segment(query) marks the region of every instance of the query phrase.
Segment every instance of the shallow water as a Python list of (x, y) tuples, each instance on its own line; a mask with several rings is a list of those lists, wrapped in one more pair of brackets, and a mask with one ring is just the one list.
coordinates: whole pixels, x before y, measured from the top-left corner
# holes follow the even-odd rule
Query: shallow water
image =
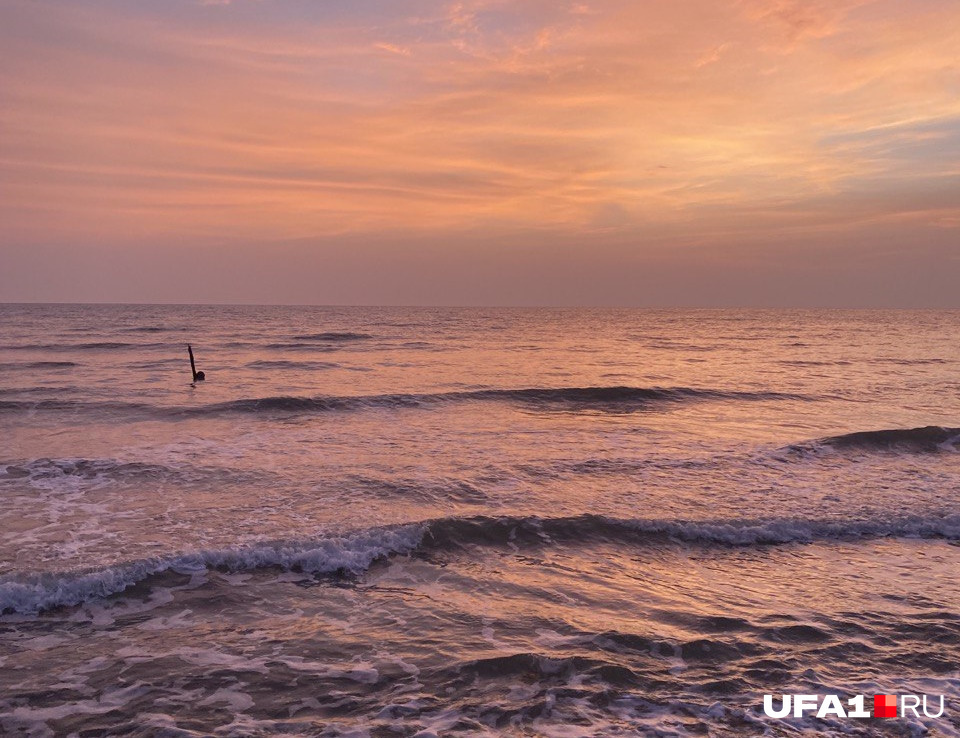
[[(530, 735), (559, 736), (792, 734), (798, 729), (859, 734), (958, 735), (960, 684), (960, 455), (960, 312), (532, 310), (4, 305), (0, 310), (0, 730), (13, 735)], [(770, 719), (760, 709), (763, 693), (947, 695), (947, 712), (938, 719)], [(190, 341), (208, 380), (192, 387), (185, 346)]]

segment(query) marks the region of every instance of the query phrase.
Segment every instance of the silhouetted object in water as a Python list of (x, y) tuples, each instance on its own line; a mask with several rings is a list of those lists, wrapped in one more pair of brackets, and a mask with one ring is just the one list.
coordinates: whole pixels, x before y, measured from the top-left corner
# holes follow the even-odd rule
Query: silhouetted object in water
[(197, 371), (196, 369), (192, 346), (188, 344), (188, 350), (190, 361), (193, 379), (194, 382), (201, 381), (205, 381), (205, 375), (203, 371)]

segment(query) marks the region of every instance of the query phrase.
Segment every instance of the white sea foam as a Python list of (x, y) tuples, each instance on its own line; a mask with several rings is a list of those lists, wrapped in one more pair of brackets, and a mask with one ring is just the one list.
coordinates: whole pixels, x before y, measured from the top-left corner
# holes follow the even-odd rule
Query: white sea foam
[(264, 543), (164, 557), (156, 557), (82, 573), (47, 574), (24, 578), (0, 580), (0, 610), (27, 614), (62, 606), (70, 606), (119, 593), (149, 577), (169, 571), (185, 573), (215, 568), (237, 571), (276, 567), (320, 574), (338, 572), (358, 573), (366, 570), (374, 560), (388, 555), (409, 552), (417, 546), (423, 534), (423, 525), (412, 524), (390, 528), (377, 528), (337, 537), (322, 538), (308, 542)]
[(626, 520), (594, 515), (554, 518), (524, 517), (494, 517), (442, 518), (430, 521), (362, 530), (340, 536), (293, 542), (266, 542), (141, 560), (93, 571), (38, 575), (0, 580), (0, 610), (28, 614), (61, 606), (70, 606), (116, 594), (154, 575), (170, 571), (185, 574), (199, 574), (213, 568), (239, 572), (271, 567), (314, 574), (342, 573), (361, 574), (376, 560), (395, 554), (407, 554), (421, 547), (438, 549), (459, 548), (465, 545), (501, 545), (519, 547), (525, 543), (547, 545), (595, 540), (612, 540), (639, 545), (685, 544), (743, 546), (861, 540), (890, 537), (960, 539), (960, 514), (937, 517), (909, 517), (888, 520), (808, 521), (794, 519), (759, 521), (708, 521)]

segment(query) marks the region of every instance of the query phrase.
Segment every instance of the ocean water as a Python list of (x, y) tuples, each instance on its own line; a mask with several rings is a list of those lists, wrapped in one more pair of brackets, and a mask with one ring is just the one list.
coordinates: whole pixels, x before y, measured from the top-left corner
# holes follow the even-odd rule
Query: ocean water
[[(0, 305), (0, 734), (36, 736), (442, 736), (931, 735), (960, 735), (960, 312), (707, 311)], [(946, 695), (947, 710), (941, 718), (863, 719), (767, 718), (761, 708), (763, 693)], [(208, 381), (192, 386), (185, 346), (190, 341)]]

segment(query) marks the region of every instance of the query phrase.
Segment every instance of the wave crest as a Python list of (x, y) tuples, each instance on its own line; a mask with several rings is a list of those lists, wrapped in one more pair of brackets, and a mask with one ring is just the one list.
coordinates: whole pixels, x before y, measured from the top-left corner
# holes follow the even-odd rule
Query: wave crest
[(913, 517), (883, 521), (810, 522), (803, 520), (735, 521), (699, 521), (619, 519), (589, 514), (554, 518), (502, 516), (451, 517), (361, 530), (339, 536), (300, 541), (259, 542), (225, 548), (136, 561), (93, 571), (0, 578), (0, 611), (28, 614), (116, 594), (148, 578), (168, 571), (191, 572), (213, 569), (236, 571), (276, 568), (319, 574), (345, 573), (362, 574), (373, 562), (393, 555), (442, 551), (455, 552), (473, 546), (497, 546), (516, 547), (608, 541), (638, 545), (688, 544), (730, 546), (778, 545), (829, 540), (854, 541), (890, 537), (935, 538), (960, 540), (960, 515), (927, 518)]
[(809, 543), (822, 540), (850, 540), (901, 537), (960, 539), (960, 514), (933, 518), (910, 517), (885, 521), (828, 521), (812, 522), (794, 519), (774, 520), (740, 520), (698, 521), (613, 518), (585, 513), (579, 516), (550, 518), (530, 517), (487, 517), (445, 518), (429, 522), (424, 541), (425, 546), (447, 549), (461, 547), (465, 544), (494, 545), (588, 541), (612, 541), (632, 543), (659, 543), (673, 541), (696, 544), (736, 546), (777, 545), (792, 543)]
[(0, 482), (11, 480), (18, 481), (48, 489), (51, 481), (76, 478), (97, 483), (161, 481), (175, 483), (194, 483), (201, 482), (216, 484), (228, 481), (256, 483), (261, 482), (269, 476), (269, 472), (262, 470), (244, 470), (214, 466), (196, 466), (192, 465), (170, 466), (164, 464), (121, 460), (109, 458), (49, 458), (45, 457), (28, 460), (0, 461)]
[(36, 361), (34, 362), (12, 362), (0, 363), (0, 370), (19, 370), (71, 368), (79, 365), (75, 362), (69, 361)]
[(860, 431), (823, 438), (813, 442), (791, 446), (786, 450), (801, 454), (825, 448), (843, 451), (921, 453), (956, 452), (956, 445), (960, 440), (960, 428), (952, 428), (937, 426), (926, 426), (912, 429), (890, 429), (870, 431)]
[(342, 341), (351, 341), (371, 339), (371, 335), (365, 333), (347, 332), (320, 332), (322, 333), (299, 335), (293, 337), (297, 340), (310, 341), (329, 341), (333, 342)]
[(339, 368), (339, 364), (332, 362), (310, 361), (270, 360), (257, 360), (246, 364), (247, 368), (259, 370), (319, 370)]
[(421, 525), (412, 525), (367, 530), (339, 537), (322, 538), (313, 541), (260, 543), (136, 561), (96, 570), (62, 574), (45, 574), (16, 579), (8, 578), (0, 581), (0, 613), (11, 612), (31, 614), (59, 607), (79, 605), (87, 601), (117, 594), (150, 577), (169, 572), (194, 572), (212, 569), (240, 571), (274, 567), (318, 574), (339, 572), (360, 574), (375, 561), (391, 554), (407, 553), (416, 547), (422, 534)]
[(614, 386), (593, 387), (490, 389), (456, 391), (436, 393), (402, 393), (361, 396), (328, 396), (308, 397), (282, 396), (240, 399), (191, 407), (165, 407), (131, 403), (109, 402), (89, 403), (58, 400), (35, 402), (20, 401), (0, 403), (0, 411), (83, 410), (126, 410), (139, 414), (145, 413), (168, 418), (245, 413), (314, 413), (326, 411), (426, 407), (450, 403), (495, 402), (547, 409), (583, 410), (592, 409), (607, 412), (630, 412), (661, 404), (703, 400), (763, 401), (768, 400), (811, 400), (807, 396), (770, 392), (730, 391), (678, 387), (674, 388)]

